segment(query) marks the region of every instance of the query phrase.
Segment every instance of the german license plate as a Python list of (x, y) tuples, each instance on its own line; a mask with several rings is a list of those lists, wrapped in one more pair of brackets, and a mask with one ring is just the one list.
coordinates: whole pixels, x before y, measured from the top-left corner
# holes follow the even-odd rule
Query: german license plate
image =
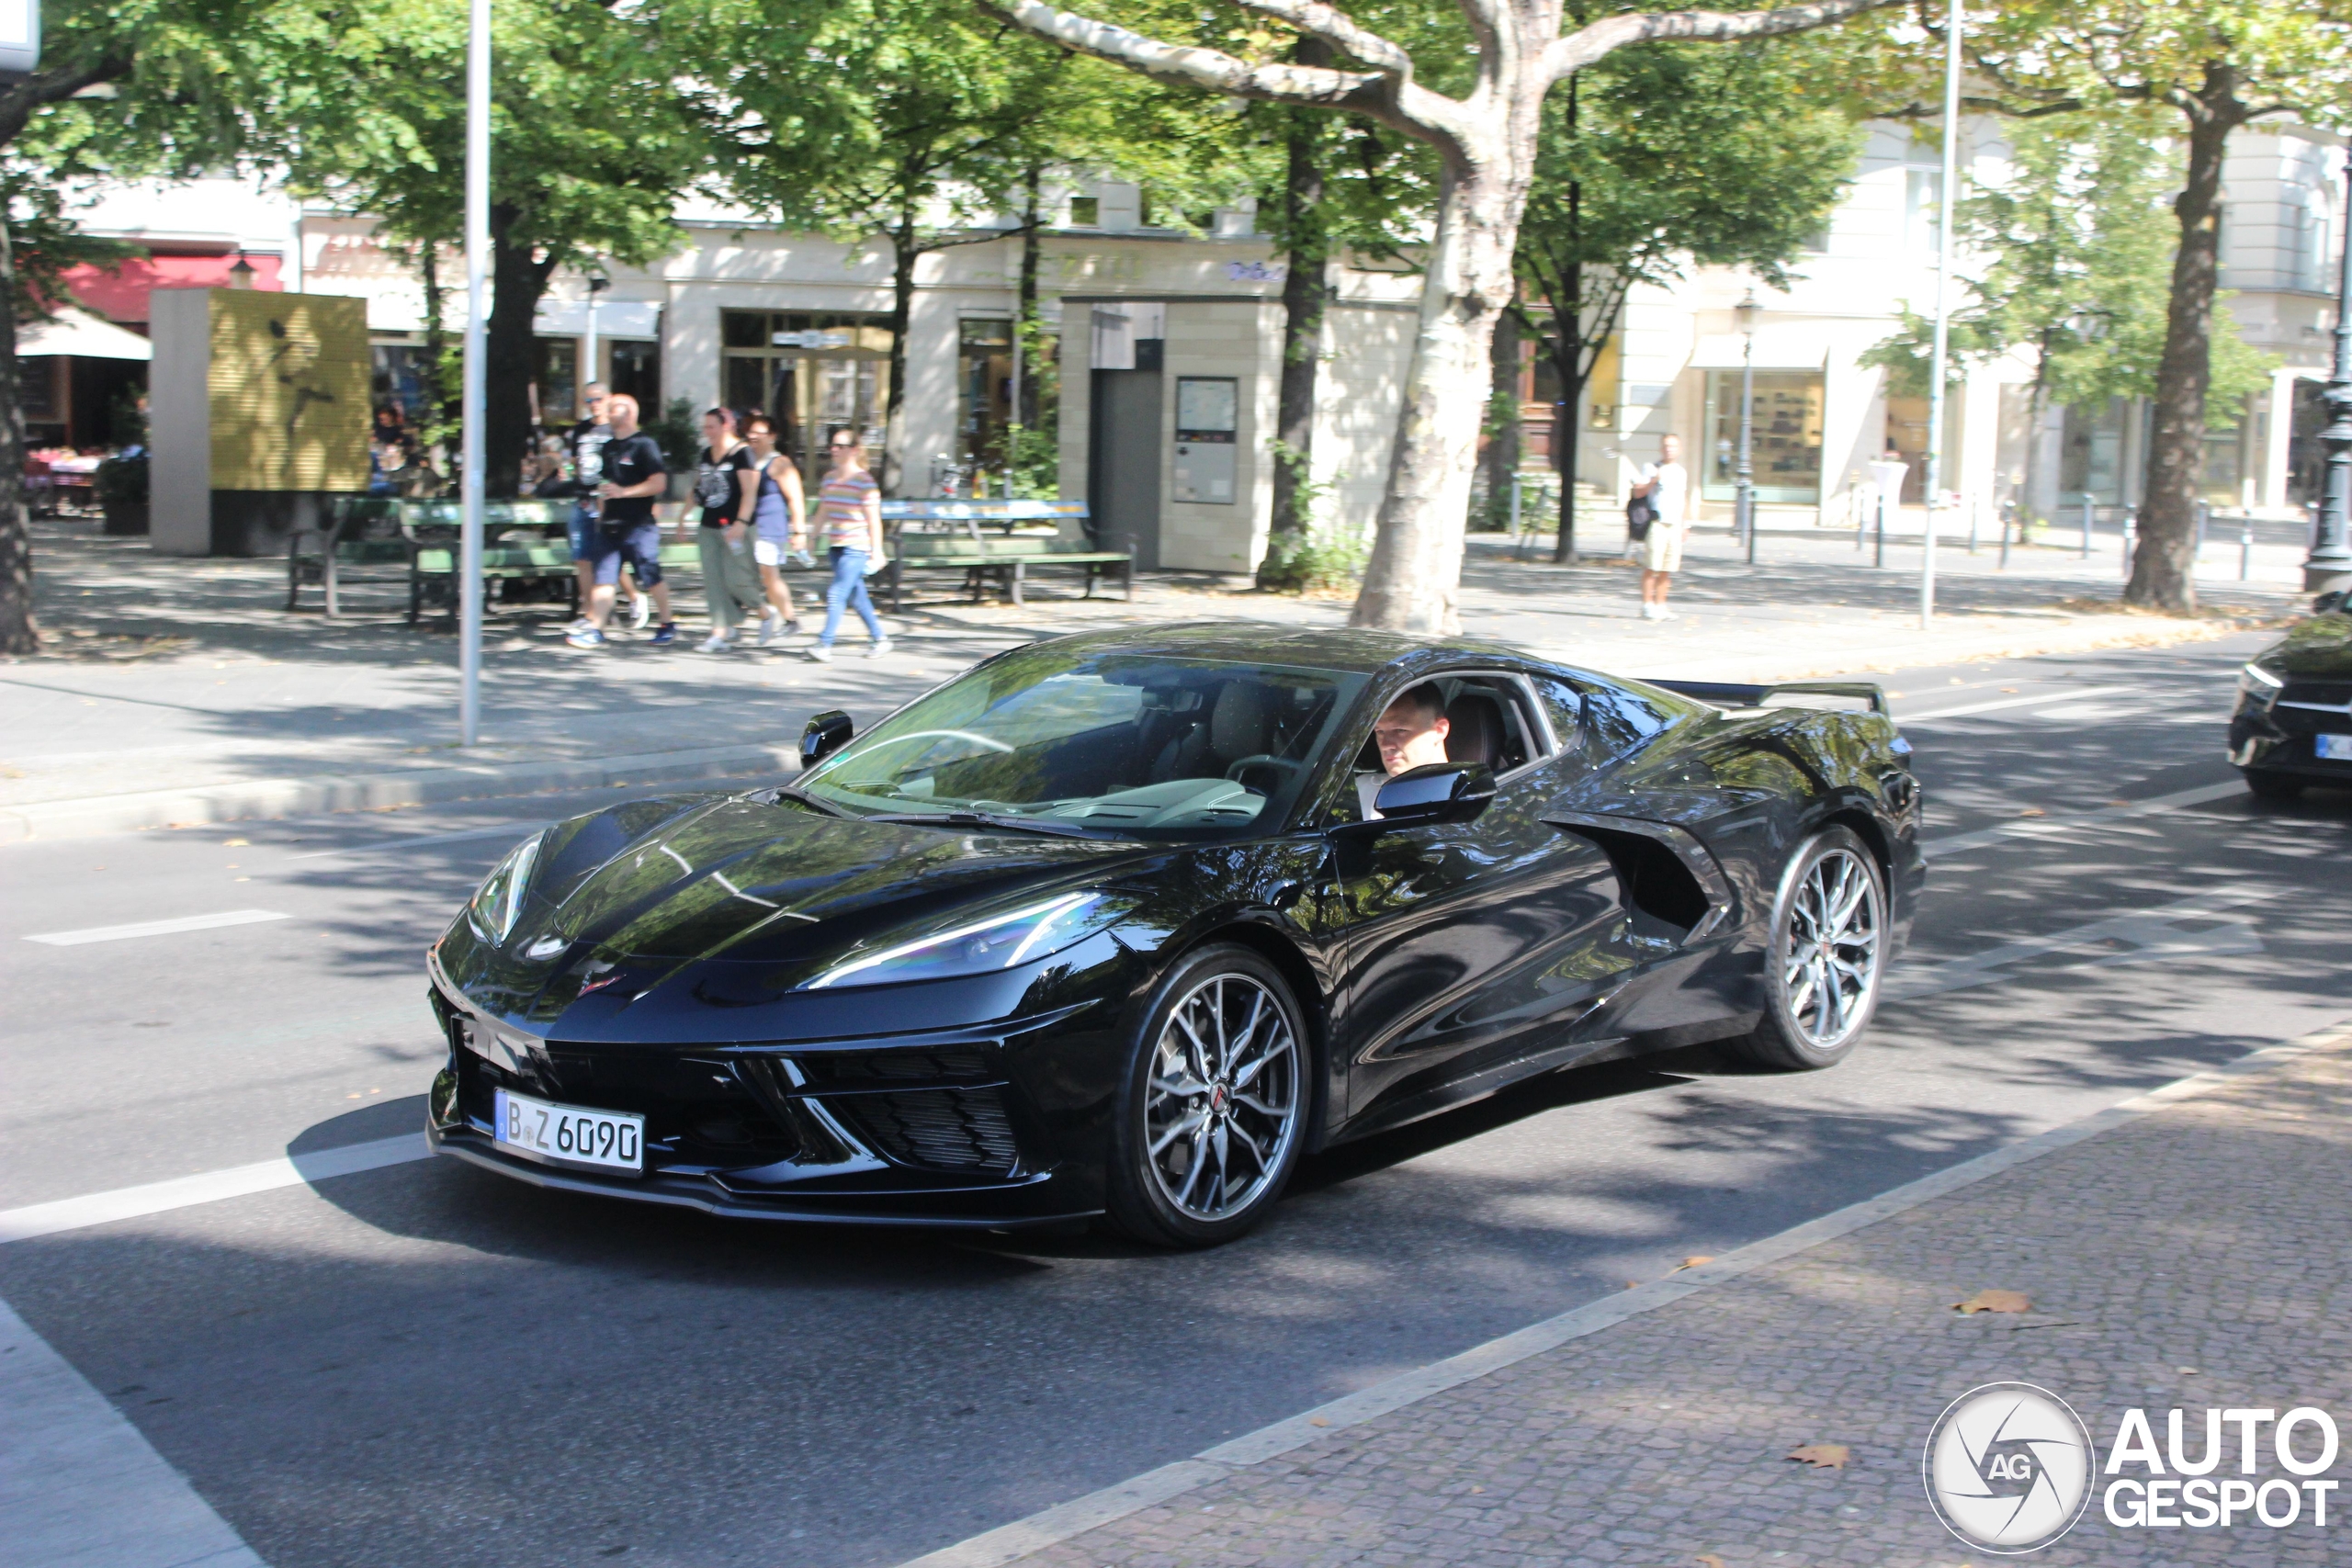
[(552, 1103), (502, 1089), (496, 1091), (494, 1141), (498, 1147), (546, 1163), (640, 1174), (643, 1168), (643, 1120), (642, 1116)]
[(2352, 734), (2322, 734), (2315, 737), (2316, 756), (2324, 760), (2352, 761)]

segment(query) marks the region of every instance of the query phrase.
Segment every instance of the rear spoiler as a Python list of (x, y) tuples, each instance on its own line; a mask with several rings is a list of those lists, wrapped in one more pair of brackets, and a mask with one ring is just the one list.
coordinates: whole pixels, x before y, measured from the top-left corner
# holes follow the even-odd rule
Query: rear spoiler
[(1883, 688), (1873, 682), (1797, 682), (1760, 684), (1654, 680), (1645, 682), (1726, 710), (1792, 708), (1836, 712), (1869, 712), (1887, 716), (1890, 711)]

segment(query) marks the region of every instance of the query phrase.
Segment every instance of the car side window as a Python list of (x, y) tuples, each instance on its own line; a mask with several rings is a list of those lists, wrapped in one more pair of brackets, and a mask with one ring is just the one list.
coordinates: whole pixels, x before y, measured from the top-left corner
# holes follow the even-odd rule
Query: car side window
[[(1438, 676), (1430, 681), (1442, 701), (1447, 726), (1445, 750), (1449, 761), (1483, 762), (1503, 779), (1551, 753), (1550, 733), (1573, 733), (1555, 720), (1548, 729), (1537, 714), (1525, 682), (1509, 675), (1478, 674)], [(1336, 823), (1366, 820), (1380, 783), (1386, 777), (1375, 739), (1367, 729), (1351, 763), (1351, 787), (1338, 791), (1329, 819)]]

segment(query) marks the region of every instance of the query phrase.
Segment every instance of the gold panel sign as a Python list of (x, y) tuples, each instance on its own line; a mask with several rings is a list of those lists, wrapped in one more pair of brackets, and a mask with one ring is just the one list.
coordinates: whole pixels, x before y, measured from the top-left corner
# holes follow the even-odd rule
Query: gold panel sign
[(368, 447), (371, 358), (363, 299), (259, 291), (215, 290), (210, 293), (211, 485), (216, 490), (277, 491), (363, 491), (370, 479)]

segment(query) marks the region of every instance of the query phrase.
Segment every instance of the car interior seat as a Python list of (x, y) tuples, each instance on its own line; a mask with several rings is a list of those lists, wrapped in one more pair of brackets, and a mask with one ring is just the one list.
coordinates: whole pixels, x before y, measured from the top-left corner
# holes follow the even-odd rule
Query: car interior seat
[(1445, 711), (1450, 729), (1445, 741), (1449, 761), (1481, 763), (1500, 772), (1505, 743), (1504, 718), (1495, 697), (1474, 690), (1464, 690), (1457, 694)]

